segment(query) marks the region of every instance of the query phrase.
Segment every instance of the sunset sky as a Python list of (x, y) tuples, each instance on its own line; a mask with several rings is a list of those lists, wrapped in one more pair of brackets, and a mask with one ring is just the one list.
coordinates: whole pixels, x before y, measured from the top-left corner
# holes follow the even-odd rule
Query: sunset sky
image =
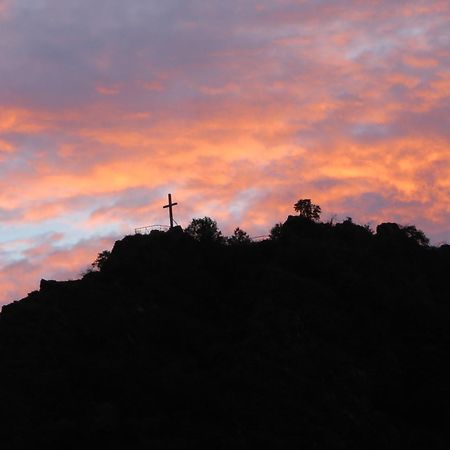
[(139, 226), (167, 223), (167, 210), (162, 209), (170, 191), (178, 203), (174, 218), (185, 227), (193, 217), (212, 216), (226, 235), (239, 225), (252, 235), (267, 234), (273, 224), (286, 218), (298, 198), (310, 198), (322, 207), (324, 219), (352, 216), (356, 222), (376, 224), (386, 221), (417, 225), (437, 244), (450, 240), (450, 1), (375, 0), (0, 0), (0, 303), (8, 303), (39, 287), (40, 278), (77, 278), (99, 252)]

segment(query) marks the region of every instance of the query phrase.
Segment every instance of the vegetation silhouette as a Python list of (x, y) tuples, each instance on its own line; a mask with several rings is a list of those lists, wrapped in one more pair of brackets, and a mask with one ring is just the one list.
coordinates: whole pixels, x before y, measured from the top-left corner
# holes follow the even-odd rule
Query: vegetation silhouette
[(194, 219), (184, 232), (179, 226), (166, 232), (153, 231), (148, 235), (133, 235), (116, 242), (111, 252), (101, 252), (93, 265), (96, 270), (88, 272), (80, 280), (63, 282), (41, 280), (41, 288), (22, 300), (3, 307), (0, 317), (0, 448), (5, 449), (76, 449), (94, 446), (111, 449), (251, 449), (255, 448), (298, 449), (446, 449), (450, 440), (449, 350), (450, 346), (450, 246), (432, 247), (425, 235), (414, 227), (384, 222), (375, 231), (348, 218), (341, 223), (321, 223), (315, 214), (298, 214), (275, 226), (269, 239), (255, 243), (239, 228), (226, 240), (212, 218)]
[(94, 270), (101, 270), (107, 261), (111, 254), (111, 252), (107, 250), (105, 250), (98, 254), (98, 255), (95, 261), (91, 264), (91, 268)]
[(227, 238), (227, 243), (231, 245), (235, 245), (250, 244), (252, 241), (248, 233), (241, 229), (241, 228), (237, 227), (231, 236)]
[(194, 238), (194, 239), (204, 243), (210, 243), (214, 242), (219, 243), (224, 241), (223, 235), (219, 229), (216, 221), (208, 217), (198, 218), (193, 219), (185, 231), (189, 235)]
[(310, 220), (316, 221), (320, 220), (321, 211), (321, 207), (312, 203), (310, 199), (300, 199), (295, 203), (294, 208), (295, 211), (298, 212), (299, 216), (303, 217)]

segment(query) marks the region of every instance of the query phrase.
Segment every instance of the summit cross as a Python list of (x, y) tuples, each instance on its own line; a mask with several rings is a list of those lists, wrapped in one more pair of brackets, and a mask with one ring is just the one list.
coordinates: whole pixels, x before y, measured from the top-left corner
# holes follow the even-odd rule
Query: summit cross
[(170, 227), (172, 230), (174, 221), (173, 216), (173, 206), (175, 206), (179, 203), (172, 203), (172, 197), (170, 193), (168, 195), (168, 204), (162, 207), (165, 208), (169, 208)]

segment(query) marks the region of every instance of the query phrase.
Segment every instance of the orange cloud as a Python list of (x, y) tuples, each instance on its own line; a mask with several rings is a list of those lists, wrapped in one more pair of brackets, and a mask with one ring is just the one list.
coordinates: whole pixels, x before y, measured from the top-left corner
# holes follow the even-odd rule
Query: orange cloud
[(31, 111), (15, 108), (12, 109), (7, 107), (0, 110), (0, 133), (11, 132), (33, 134), (40, 132), (49, 127), (49, 124), (45, 120), (49, 117), (41, 116), (39, 117)]
[(5, 153), (10, 153), (14, 151), (14, 147), (8, 142), (3, 140), (0, 140), (0, 153), (4, 152)]

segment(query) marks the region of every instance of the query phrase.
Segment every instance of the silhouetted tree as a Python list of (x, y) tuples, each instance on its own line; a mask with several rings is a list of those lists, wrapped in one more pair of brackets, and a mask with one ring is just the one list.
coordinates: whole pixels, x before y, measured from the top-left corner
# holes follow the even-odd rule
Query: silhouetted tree
[(251, 242), (251, 239), (247, 232), (246, 232), (238, 227), (234, 230), (234, 231), (232, 236), (231, 236), (227, 238), (227, 242), (232, 245), (239, 244), (247, 244)]
[(399, 243), (409, 241), (421, 246), (429, 246), (429, 240), (423, 231), (419, 230), (413, 225), (404, 226), (394, 223), (383, 223), (377, 226), (377, 237), (384, 239), (388, 239)]
[(337, 223), (334, 227), (333, 231), (334, 237), (338, 237), (343, 240), (349, 242), (356, 244), (357, 241), (359, 244), (368, 243), (373, 236), (372, 230), (366, 226), (362, 226), (355, 223), (351, 217), (347, 217), (342, 223)]
[(223, 242), (224, 240), (223, 236), (220, 230), (218, 229), (217, 222), (209, 217), (205, 217), (203, 218), (194, 218), (189, 225), (185, 230), (186, 233), (191, 236), (195, 239), (202, 242)]
[(282, 223), (278, 223), (271, 229), (270, 234), (270, 239), (275, 240), (279, 239), (280, 238), (282, 234), (282, 229), (283, 225)]
[(417, 227), (413, 225), (410, 225), (402, 227), (402, 229), (406, 236), (414, 241), (418, 244), (422, 246), (428, 246), (430, 241), (423, 231), (416, 228)]
[(367, 223), (363, 225), (363, 228), (371, 234), (372, 234), (373, 236), (374, 232), (370, 224), (368, 223)]
[(299, 213), (299, 216), (314, 221), (320, 221), (321, 210), (320, 206), (312, 203), (310, 199), (299, 199), (294, 205), (294, 210)]
[(379, 224), (376, 229), (376, 234), (378, 238), (385, 239), (398, 239), (401, 235), (401, 231), (400, 226), (396, 223), (387, 222), (385, 223)]
[(95, 269), (102, 270), (103, 267), (106, 262), (109, 258), (111, 254), (111, 252), (107, 250), (103, 250), (105, 251), (100, 252), (97, 257), (95, 261), (91, 264), (92, 268)]

